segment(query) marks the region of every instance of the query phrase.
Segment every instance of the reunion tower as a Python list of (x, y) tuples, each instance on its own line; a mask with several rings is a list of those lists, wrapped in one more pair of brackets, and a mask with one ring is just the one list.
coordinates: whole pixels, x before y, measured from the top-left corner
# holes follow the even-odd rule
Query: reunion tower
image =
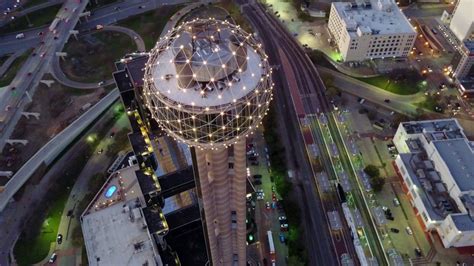
[(151, 51), (145, 70), (144, 83), (145, 102), (153, 117), (166, 133), (178, 140), (194, 147), (196, 161), (195, 166), (204, 215), (204, 219), (212, 265), (246, 265), (246, 137), (258, 127), (269, 106), (272, 95), (271, 69), (266, 55), (257, 41), (239, 27), (228, 22), (212, 19), (197, 19), (182, 24), (171, 31), (159, 41)]

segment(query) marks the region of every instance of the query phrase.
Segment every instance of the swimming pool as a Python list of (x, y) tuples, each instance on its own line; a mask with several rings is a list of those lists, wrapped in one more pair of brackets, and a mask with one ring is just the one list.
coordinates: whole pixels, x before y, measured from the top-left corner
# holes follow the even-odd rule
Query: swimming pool
[(109, 187), (106, 191), (104, 196), (107, 198), (109, 198), (113, 196), (117, 189), (117, 186), (113, 185)]

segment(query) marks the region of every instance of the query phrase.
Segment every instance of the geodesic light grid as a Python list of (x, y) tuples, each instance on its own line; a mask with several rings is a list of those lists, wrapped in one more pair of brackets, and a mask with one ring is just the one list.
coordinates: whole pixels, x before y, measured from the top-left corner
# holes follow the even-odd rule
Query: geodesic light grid
[(233, 144), (236, 140), (247, 135), (257, 128), (267, 111), (272, 95), (271, 69), (266, 55), (258, 42), (249, 34), (229, 22), (212, 19), (198, 19), (182, 24), (171, 31), (157, 42), (156, 46), (152, 49), (145, 69), (144, 84), (145, 102), (153, 117), (169, 135), (190, 145), (206, 149)]

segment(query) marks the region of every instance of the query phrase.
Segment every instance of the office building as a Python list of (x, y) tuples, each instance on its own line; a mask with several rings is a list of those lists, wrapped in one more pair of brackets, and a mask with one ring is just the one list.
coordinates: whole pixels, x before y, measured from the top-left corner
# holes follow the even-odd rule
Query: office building
[(474, 1), (470, 0), (458, 0), (452, 15), (451, 21), (449, 26), (451, 30), (454, 34), (461, 42), (467, 40), (474, 39), (474, 17), (472, 13), (474, 9)]
[(331, 6), (328, 27), (334, 41), (342, 55), (344, 61), (362, 61), (368, 59), (395, 57), (404, 57), (408, 56), (414, 44), (415, 40), (417, 34), (405, 16), (399, 9), (394, 1), (390, 0), (360, 0), (349, 2), (333, 2)]
[(474, 97), (474, 40), (466, 40), (460, 44), (454, 55), (449, 68), (450, 72), (450, 76), (454, 79), (460, 93), (464, 97)]
[(407, 194), (414, 209), (418, 220), (426, 231), (436, 231), (446, 248), (453, 247), (460, 247), (474, 246), (474, 145), (466, 137), (461, 127), (456, 119), (435, 120), (400, 123), (393, 141), (399, 153), (395, 161), (397, 172), (402, 181), (404, 190)]

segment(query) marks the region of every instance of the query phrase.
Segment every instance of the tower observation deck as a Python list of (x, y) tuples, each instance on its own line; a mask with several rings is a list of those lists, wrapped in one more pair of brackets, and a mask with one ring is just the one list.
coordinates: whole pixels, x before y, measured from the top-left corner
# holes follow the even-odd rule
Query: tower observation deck
[(272, 96), (271, 70), (267, 56), (255, 38), (237, 26), (225, 21), (210, 19), (197, 19), (181, 24), (160, 39), (150, 53), (149, 59), (145, 66), (143, 93), (146, 105), (153, 117), (165, 132), (176, 139), (194, 147), (195, 159), (195, 171), (204, 213), (203, 222), (206, 228), (208, 248), (213, 265), (246, 265), (246, 168), (245, 137), (254, 132), (267, 112)]

